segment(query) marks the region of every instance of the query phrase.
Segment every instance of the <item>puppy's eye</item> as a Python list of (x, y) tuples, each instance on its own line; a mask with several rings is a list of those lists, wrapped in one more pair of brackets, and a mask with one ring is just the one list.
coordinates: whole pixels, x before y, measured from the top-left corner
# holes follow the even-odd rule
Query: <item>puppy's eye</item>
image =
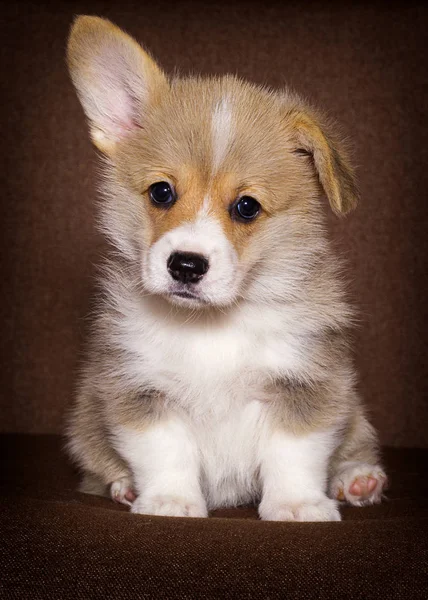
[(163, 181), (152, 184), (149, 189), (149, 194), (151, 199), (154, 204), (162, 207), (167, 208), (175, 202), (176, 198), (175, 192), (169, 183)]
[(258, 201), (253, 198), (249, 196), (243, 196), (236, 202), (232, 205), (231, 210), (231, 215), (233, 219), (239, 220), (243, 222), (248, 222), (254, 220), (258, 215), (260, 211), (261, 207)]

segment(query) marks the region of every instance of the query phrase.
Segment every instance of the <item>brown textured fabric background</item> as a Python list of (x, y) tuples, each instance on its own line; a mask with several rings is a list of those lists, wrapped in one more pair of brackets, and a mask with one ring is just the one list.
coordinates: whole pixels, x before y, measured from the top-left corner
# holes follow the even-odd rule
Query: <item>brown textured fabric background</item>
[(384, 444), (426, 447), (428, 440), (426, 389), (427, 295), (426, 261), (428, 246), (428, 133), (427, 9), (423, 3), (281, 2), (165, 2), (122, 1), (118, 2), (14, 2), (2, 6), (1, 45), (2, 138), (1, 145), (2, 185), (1, 283), (2, 357), (0, 424), (1, 431), (60, 432), (65, 408), (69, 405), (93, 287), (94, 266), (104, 246), (94, 229), (94, 201), (96, 184), (96, 156), (89, 143), (84, 117), (65, 69), (64, 54), (67, 34), (74, 14), (91, 13), (109, 17), (146, 44), (167, 71), (218, 73), (233, 72), (257, 82), (280, 86), (287, 82), (335, 117), (353, 143), (362, 194), (360, 210), (344, 221), (331, 220), (333, 235), (340, 241), (349, 260), (354, 292), (361, 309), (361, 325), (355, 336), (362, 390)]
[(424, 600), (428, 597), (427, 574), (428, 544), (428, 480), (424, 472), (428, 451), (409, 449), (386, 449), (385, 461), (392, 483), (388, 501), (378, 506), (342, 509), (343, 522), (337, 523), (279, 523), (257, 521), (253, 507), (214, 511), (211, 519), (171, 518), (134, 515), (107, 499), (82, 495), (75, 491), (77, 479), (62, 455), (58, 437), (28, 436), (0, 436), (0, 452), (4, 466), (0, 484), (0, 597), (5, 600), (125, 599), (182, 600), (229, 599), (266, 600), (351, 599), (358, 600)]
[[(68, 78), (64, 58), (67, 34), (74, 14), (91, 13), (109, 17), (145, 43), (168, 72), (237, 73), (256, 82), (279, 86), (289, 83), (335, 117), (353, 143), (363, 199), (359, 210), (346, 221), (330, 218), (332, 233), (348, 258), (353, 290), (361, 309), (361, 324), (356, 333), (356, 356), (364, 395), (384, 444), (399, 446), (427, 446), (426, 358), (428, 214), (428, 118), (427, 25), (428, 10), (423, 3), (281, 2), (214, 2), (71, 1), (14, 3), (2, 7), (0, 66), (3, 126), (1, 132), (1, 321), (0, 432), (59, 432), (70, 401), (94, 286), (95, 265), (106, 247), (94, 230), (97, 159), (89, 141), (83, 114)], [(391, 448), (385, 452), (385, 463), (392, 485), (383, 505), (358, 509), (343, 507), (341, 523), (273, 523), (257, 521), (254, 507), (216, 511), (211, 519), (180, 519), (134, 515), (109, 500), (76, 493), (77, 478), (62, 451), (59, 437), (3, 434), (0, 438), (0, 598), (7, 600), (83, 600), (105, 598), (272, 600), (330, 598), (417, 600), (427, 598), (427, 450)]]

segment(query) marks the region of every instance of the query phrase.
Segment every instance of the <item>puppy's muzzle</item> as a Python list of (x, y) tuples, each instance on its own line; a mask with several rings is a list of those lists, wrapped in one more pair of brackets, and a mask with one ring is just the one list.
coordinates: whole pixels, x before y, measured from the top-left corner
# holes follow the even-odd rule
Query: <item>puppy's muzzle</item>
[(170, 256), (167, 262), (167, 268), (172, 278), (177, 281), (181, 282), (185, 284), (192, 283), (194, 284), (200, 281), (209, 269), (209, 264), (207, 259), (203, 256), (198, 254), (182, 253), (177, 253), (170, 254)]

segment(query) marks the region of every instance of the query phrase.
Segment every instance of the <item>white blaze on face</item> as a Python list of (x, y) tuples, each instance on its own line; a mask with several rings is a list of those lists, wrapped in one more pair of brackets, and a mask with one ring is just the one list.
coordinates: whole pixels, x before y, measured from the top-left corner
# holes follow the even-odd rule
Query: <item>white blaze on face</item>
[(210, 215), (211, 203), (211, 199), (209, 195), (205, 195), (203, 203), (198, 215), (198, 218), (207, 217)]
[(225, 157), (233, 137), (233, 118), (230, 104), (227, 99), (222, 99), (215, 107), (212, 117), (211, 129), (212, 131), (213, 158), (213, 174), (217, 171)]
[[(192, 290), (203, 302), (215, 305), (226, 305), (234, 300), (241, 282), (238, 255), (212, 211), (212, 200), (208, 192), (193, 222), (185, 222), (164, 234), (149, 250), (143, 258), (143, 281), (148, 291), (169, 296), (181, 290), (183, 286), (172, 278), (167, 268), (168, 259), (174, 253), (188, 253), (201, 254), (208, 262), (209, 270)], [(216, 104), (213, 110), (211, 123), (212, 143), (212, 176), (219, 169), (229, 150), (234, 134), (234, 125), (230, 102), (225, 98)]]

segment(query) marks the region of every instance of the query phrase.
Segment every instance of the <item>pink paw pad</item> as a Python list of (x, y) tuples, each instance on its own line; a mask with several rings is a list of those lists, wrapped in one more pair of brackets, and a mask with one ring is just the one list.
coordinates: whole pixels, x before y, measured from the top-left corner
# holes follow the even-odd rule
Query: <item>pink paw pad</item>
[(113, 494), (112, 493), (112, 498), (114, 502), (121, 503), (129, 506), (131, 504), (135, 501), (136, 497), (136, 495), (133, 491), (132, 489), (128, 489), (124, 490), (115, 490)]
[(387, 486), (387, 478), (385, 473), (381, 467), (362, 463), (349, 463), (333, 477), (329, 489), (329, 496), (343, 502), (344, 501), (354, 506), (362, 506), (379, 503), (381, 502), (383, 492)]
[(125, 494), (125, 499), (132, 503), (133, 502), (135, 501), (136, 497), (136, 495), (132, 489), (128, 489)]
[(349, 493), (355, 496), (364, 497), (368, 497), (374, 491), (378, 484), (378, 480), (371, 476), (366, 477), (364, 476), (358, 476), (349, 487)]
[(111, 497), (114, 502), (121, 503), (130, 507), (137, 497), (134, 491), (131, 486), (131, 481), (127, 477), (117, 480), (111, 484), (110, 491)]

